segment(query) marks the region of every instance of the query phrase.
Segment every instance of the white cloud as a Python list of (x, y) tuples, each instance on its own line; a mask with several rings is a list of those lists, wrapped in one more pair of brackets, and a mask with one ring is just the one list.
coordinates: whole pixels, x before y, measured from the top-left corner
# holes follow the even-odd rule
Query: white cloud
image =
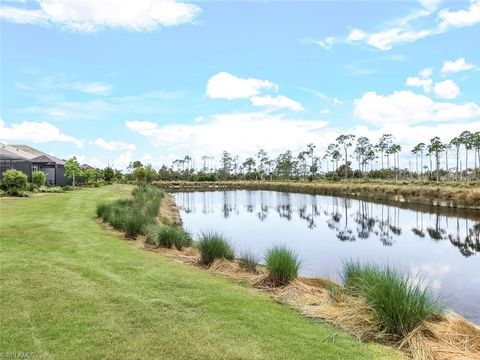
[(465, 10), (451, 11), (449, 9), (445, 9), (441, 10), (438, 14), (438, 18), (440, 21), (440, 28), (458, 27), (471, 26), (480, 23), (480, 1), (475, 0), (471, 2), (471, 3), (469, 8)]
[[(335, 43), (364, 43), (379, 50), (385, 51), (390, 50), (397, 45), (412, 42), (428, 37), (446, 32), (454, 28), (476, 25), (480, 23), (480, 1), (476, 0), (472, 1), (468, 9), (453, 11), (446, 9), (441, 10), (437, 12), (440, 1), (430, 0), (425, 0), (421, 2), (423, 8), (418, 9), (407, 15), (402, 18), (389, 22), (382, 30), (374, 32), (367, 32), (357, 28), (351, 29), (347, 36), (342, 38), (330, 37), (324, 40), (311, 40), (310, 42), (317, 44), (328, 50)], [(418, 25), (419, 19), (428, 17), (436, 20), (437, 25), (430, 27), (422, 27)]]
[(364, 40), (367, 35), (366, 33), (358, 29), (352, 29), (347, 37), (346, 41), (348, 42), (352, 42)]
[(126, 151), (122, 153), (115, 159), (114, 160), (112, 164), (113, 168), (117, 169), (121, 169), (123, 170), (127, 168), (129, 164), (133, 161), (133, 155), (130, 151)]
[(322, 108), (324, 109), (320, 110), (320, 114), (329, 114), (332, 112), (327, 108)]
[(406, 80), (405, 84), (406, 86), (417, 87), (422, 88), (425, 92), (429, 93), (432, 89), (432, 79), (430, 78), (432, 74), (433, 70), (433, 68), (425, 68), (418, 73), (420, 74), (416, 77), (408, 77)]
[(126, 29), (132, 31), (152, 31), (162, 26), (171, 26), (193, 22), (200, 11), (199, 7), (190, 3), (184, 3), (173, 0), (138, 0), (134, 1), (126, 0), (88, 0), (76, 1), (54, 0), (37, 0), (38, 8), (32, 9), (24, 9), (12, 6), (0, 6), (0, 19), (25, 24), (54, 25), (71, 30), (82, 32), (93, 32), (108, 28)]
[(406, 80), (405, 85), (413, 87), (418, 87), (423, 89), (427, 93), (431, 91), (432, 87), (432, 79), (424, 79), (420, 77), (408, 77)]
[(419, 72), (419, 76), (424, 79), (430, 78), (431, 77), (433, 72), (433, 68), (425, 68)]
[(435, 85), (433, 89), (434, 93), (439, 97), (447, 99), (452, 99), (456, 98), (460, 94), (460, 90), (457, 84), (453, 81), (449, 79), (448, 79), (441, 82), (439, 82), (435, 83)]
[(211, 77), (208, 81), (206, 93), (210, 98), (230, 99), (228, 100), (234, 99), (247, 98), (258, 95), (261, 89), (276, 89), (277, 86), (273, 83), (269, 81), (252, 78), (246, 78), (246, 79), (235, 76), (226, 72), (221, 72)]
[[(254, 113), (226, 114), (215, 115), (201, 123), (161, 125), (147, 121), (127, 121), (125, 125), (129, 129), (149, 138), (153, 145), (178, 154), (197, 153), (217, 156), (223, 149), (242, 155), (252, 154), (262, 148), (272, 152), (281, 151), (289, 148), (295, 150), (310, 142), (317, 142), (323, 135), (323, 130), (327, 123), (319, 120), (297, 120), (269, 114), (256, 112)], [(272, 129), (275, 129), (275, 136), (272, 136)]]
[(94, 144), (106, 150), (112, 151), (115, 150), (135, 150), (136, 148), (135, 144), (131, 144), (121, 141), (107, 141), (102, 138), (98, 138), (92, 142)]
[(386, 96), (380, 95), (375, 92), (367, 92), (359, 99), (355, 100), (355, 105), (354, 114), (356, 117), (378, 125), (389, 123), (396, 123), (413, 124), (432, 121), (457, 121), (474, 120), (480, 116), (480, 107), (474, 103), (466, 103), (461, 105), (445, 102), (435, 102), (427, 96), (419, 95), (409, 91), (397, 91), (392, 94)]
[(458, 59), (450, 61), (445, 61), (442, 67), (441, 72), (444, 73), (455, 73), (469, 70), (474, 69), (474, 65), (466, 62), (464, 58), (458, 58)]
[(73, 137), (62, 133), (58, 128), (51, 124), (46, 122), (34, 122), (26, 121), (16, 124), (6, 125), (4, 121), (0, 118), (0, 139), (3, 141), (30, 142), (37, 143), (60, 142), (69, 142), (80, 148), (83, 147), (83, 142)]
[(302, 104), (292, 99), (282, 95), (274, 96), (267, 95), (265, 96), (254, 96), (250, 98), (252, 105), (257, 106), (265, 106), (270, 108), (279, 109), (283, 108), (288, 109), (295, 111), (304, 111)]

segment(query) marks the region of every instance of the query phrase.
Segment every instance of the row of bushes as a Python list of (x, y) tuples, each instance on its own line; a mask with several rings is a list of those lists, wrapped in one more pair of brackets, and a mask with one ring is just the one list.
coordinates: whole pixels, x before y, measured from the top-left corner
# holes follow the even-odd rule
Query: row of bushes
[(0, 189), (10, 196), (26, 196), (26, 191), (48, 193), (58, 193), (73, 190), (73, 186), (63, 186), (65, 187), (53, 186), (49, 187), (45, 186), (46, 180), (46, 174), (41, 171), (36, 171), (32, 172), (32, 180), (30, 184), (28, 181), (27, 175), (21, 171), (14, 169), (9, 169), (2, 173), (2, 180), (0, 185)]
[(148, 227), (156, 223), (160, 206), (160, 202), (164, 194), (163, 191), (153, 187), (139, 187), (133, 190), (133, 197), (129, 199), (121, 199), (113, 201), (101, 203), (97, 205), (96, 214), (115, 229), (125, 232), (127, 237), (134, 238), (141, 234), (145, 234)]

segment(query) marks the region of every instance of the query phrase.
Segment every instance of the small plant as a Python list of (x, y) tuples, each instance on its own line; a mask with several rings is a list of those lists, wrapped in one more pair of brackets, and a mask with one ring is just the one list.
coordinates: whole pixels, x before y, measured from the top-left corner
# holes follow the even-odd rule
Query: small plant
[(208, 232), (202, 234), (200, 239), (198, 243), (198, 248), (200, 252), (201, 256), (200, 260), (202, 264), (209, 266), (213, 263), (215, 259), (219, 259), (234, 260), (234, 251), (228, 240), (226, 240), (222, 234), (215, 232)]
[(190, 246), (192, 242), (191, 238), (188, 233), (185, 232), (181, 227), (175, 226), (162, 226), (158, 232), (158, 241), (159, 245), (165, 247), (170, 248), (173, 246), (180, 250), (184, 247)]
[(44, 172), (40, 171), (36, 171), (32, 172), (32, 183), (36, 189), (37, 189), (45, 185), (46, 179), (46, 175)]
[(251, 251), (246, 251), (242, 252), (238, 261), (240, 267), (244, 270), (253, 273), (257, 273), (257, 266), (259, 262), (259, 258)]
[(160, 226), (156, 224), (154, 224), (146, 227), (145, 232), (146, 239), (146, 243), (150, 245), (157, 246), (159, 245), (159, 236)]
[(284, 246), (276, 246), (269, 250), (268, 249), (265, 259), (270, 278), (275, 285), (285, 285), (296, 279), (298, 277), (298, 273), (300, 266), (300, 261), (294, 252)]
[(422, 289), (417, 281), (413, 281), (409, 275), (398, 273), (388, 266), (382, 267), (371, 265), (362, 265), (350, 262), (345, 264), (342, 277), (346, 288), (354, 295), (362, 296), (371, 307), (382, 328), (389, 334), (395, 338), (403, 338), (407, 335), (424, 321), (439, 315), (443, 312), (443, 308), (436, 299), (429, 294), (427, 289)]
[(2, 186), (4, 187), (7, 194), (13, 196), (23, 196), (23, 192), (27, 186), (27, 175), (20, 171), (13, 169), (8, 169), (3, 173), (2, 182)]

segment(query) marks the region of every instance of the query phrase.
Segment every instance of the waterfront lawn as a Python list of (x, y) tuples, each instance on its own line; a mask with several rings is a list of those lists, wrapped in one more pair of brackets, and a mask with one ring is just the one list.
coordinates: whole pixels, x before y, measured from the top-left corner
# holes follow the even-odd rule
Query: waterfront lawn
[(100, 188), (86, 189), (59, 194), (40, 194), (25, 198), (0, 198), (1, 275), (0, 330), (0, 354), (50, 359), (179, 359), (184, 358), (207, 359), (229, 358), (242, 359), (355, 359), (389, 358), (398, 356), (386, 347), (359, 342), (336, 328), (312, 321), (286, 306), (280, 305), (255, 290), (203, 270), (178, 263), (157, 253), (145, 251), (105, 231), (95, 218), (95, 208), (98, 201), (129, 196), (133, 187), (113, 185)]

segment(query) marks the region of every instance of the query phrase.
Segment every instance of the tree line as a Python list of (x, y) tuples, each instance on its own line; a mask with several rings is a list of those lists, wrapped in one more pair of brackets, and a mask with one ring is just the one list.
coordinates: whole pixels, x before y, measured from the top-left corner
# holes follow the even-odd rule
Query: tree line
[[(260, 149), (256, 154), (241, 160), (239, 156), (224, 150), (216, 165), (212, 156), (201, 156), (201, 167), (195, 166), (193, 157), (188, 155), (183, 158), (174, 160), (170, 166), (164, 165), (160, 168), (158, 175), (160, 180), (216, 180), (243, 179), (247, 180), (280, 179), (305, 179), (312, 180), (322, 177), (333, 178), (425, 179), (430, 180), (463, 180), (479, 178), (480, 152), (480, 132), (464, 131), (447, 142), (442, 142), (438, 136), (432, 137), (428, 143), (421, 142), (409, 150), (412, 155), (408, 157), (408, 167), (401, 166), (400, 155), (402, 148), (396, 141), (393, 134), (383, 134), (376, 143), (364, 136), (357, 137), (353, 134), (343, 134), (337, 137), (335, 142), (328, 145), (325, 151), (319, 152), (315, 143), (308, 144), (305, 149), (296, 154), (289, 150), (271, 158), (264, 149)], [(473, 156), (474, 167), (469, 167), (469, 156)], [(463, 150), (465, 162), (460, 157)]]
[[(480, 132), (464, 131), (447, 142), (442, 142), (438, 136), (432, 137), (429, 142), (420, 142), (409, 150), (410, 156), (402, 162), (406, 166), (401, 167), (401, 157), (402, 147), (396, 142), (394, 134), (383, 134), (376, 142), (372, 142), (368, 137), (351, 134), (343, 134), (337, 137), (334, 143), (328, 145), (324, 151), (319, 151), (314, 143), (306, 144), (305, 149), (295, 154), (289, 149), (272, 158), (263, 148), (242, 160), (239, 156), (224, 150), (217, 162), (214, 157), (205, 155), (200, 157), (201, 163), (195, 165), (195, 157), (189, 155), (175, 160), (169, 165), (162, 165), (158, 170), (137, 160), (130, 163), (125, 173), (108, 166), (104, 169), (82, 169), (75, 158), (70, 159), (65, 166), (67, 176), (89, 184), (101, 181), (134, 181), (149, 182), (157, 180), (178, 180), (201, 181), (230, 180), (279, 180), (283, 179), (310, 180), (320, 179), (337, 180), (344, 178), (356, 178), (410, 180), (480, 180)], [(473, 163), (473, 167), (467, 166)]]

